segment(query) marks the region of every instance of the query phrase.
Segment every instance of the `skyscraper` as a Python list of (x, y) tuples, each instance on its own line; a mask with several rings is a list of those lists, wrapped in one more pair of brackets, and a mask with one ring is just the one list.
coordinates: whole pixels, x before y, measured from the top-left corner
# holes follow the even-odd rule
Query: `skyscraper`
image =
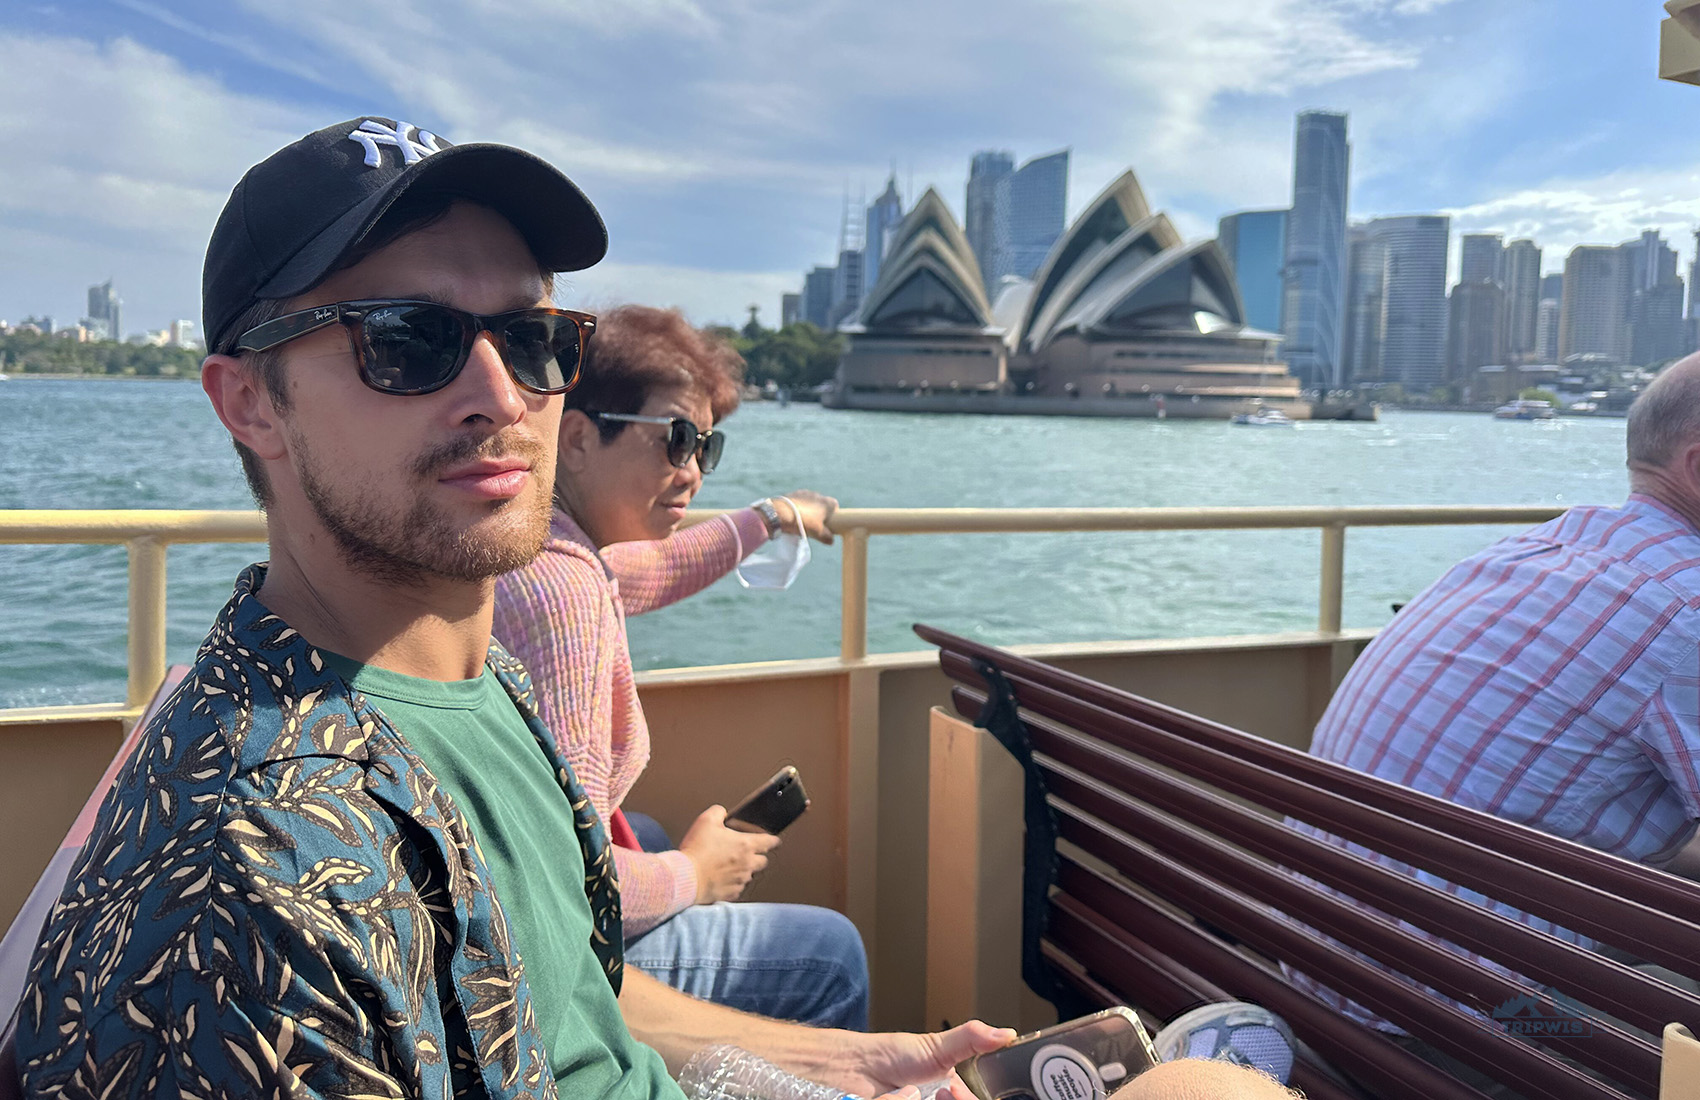
[(897, 190), (894, 171), (884, 191), (867, 207), (864, 273), (865, 286), (871, 288), (877, 281), (887, 239), (903, 217), (902, 200)]
[(863, 267), (864, 255), (861, 249), (851, 248), (840, 251), (832, 285), (832, 302), (828, 318), (828, 327), (833, 328), (855, 317), (860, 310), (865, 284), (863, 277)]
[(1684, 353), (1686, 338), (1682, 322), (1683, 284), (1677, 273), (1678, 259), (1676, 252), (1665, 243), (1657, 230), (1647, 230), (1636, 240), (1621, 245), (1625, 270), (1625, 326), (1624, 347), (1629, 365), (1650, 366), (1666, 362)]
[(1448, 308), (1447, 381), (1467, 387), (1472, 385), (1480, 368), (1491, 365), (1506, 365), (1505, 293), (1497, 281), (1489, 278), (1458, 283), (1451, 291)]
[(1065, 150), (1028, 160), (1021, 168), (999, 180), (995, 188), (993, 210), (994, 259), (991, 266), (992, 277), (986, 284), (988, 295), (995, 296), (997, 283), (1005, 274), (1031, 279), (1065, 229), (1069, 151)]
[(1695, 243), (1695, 250), (1694, 259), (1691, 263), (1688, 284), (1689, 294), (1686, 315), (1690, 320), (1700, 315), (1700, 283), (1696, 283), (1700, 278), (1700, 228), (1694, 233)]
[(105, 283), (87, 288), (88, 311), (85, 323), (92, 322), (88, 327), (97, 331), (104, 328), (103, 339), (123, 340), (121, 321), (121, 300), (113, 288), (112, 280), (108, 279)]
[(1542, 276), (1540, 296), (1544, 299), (1562, 300), (1564, 276), (1560, 273), (1553, 273)]
[(1243, 211), (1225, 216), (1219, 221), (1218, 240), (1234, 267), (1236, 280), (1244, 303), (1246, 322), (1253, 327), (1271, 332), (1280, 332), (1281, 272), (1284, 262), (1288, 210)]
[(1620, 365), (1627, 359), (1625, 315), (1630, 255), (1620, 248), (1601, 246), (1577, 246), (1566, 259), (1559, 321), (1558, 358), (1562, 365), (1575, 356), (1589, 356)]
[(816, 265), (805, 277), (800, 310), (802, 320), (807, 321), (824, 330), (830, 327), (834, 283), (836, 279), (836, 268)]
[(858, 315), (867, 283), (864, 278), (865, 263), (864, 240), (865, 225), (863, 205), (860, 199), (853, 205), (847, 190), (842, 210), (838, 258), (832, 286), (832, 303), (828, 319), (828, 328), (834, 328)]
[(1674, 277), (1653, 287), (1636, 291), (1631, 300), (1628, 322), (1629, 364), (1637, 366), (1658, 366), (1685, 355), (1687, 338), (1683, 320), (1684, 285), (1681, 279)]
[(1532, 240), (1520, 239), (1512, 242), (1505, 247), (1502, 267), (1506, 314), (1506, 354), (1513, 363), (1531, 362), (1536, 357), (1539, 304), (1541, 297), (1541, 250)]
[(994, 231), (994, 214), (998, 184), (1014, 172), (1014, 155), (1007, 151), (983, 151), (973, 155), (967, 184), (964, 231), (980, 268), (983, 281), (989, 289), (993, 282), (992, 265), (996, 250)]
[(1347, 384), (1352, 386), (1382, 381), (1380, 350), (1382, 332), (1385, 250), (1381, 238), (1362, 224), (1348, 226), (1347, 278), (1342, 345), (1343, 371)]
[(1298, 115), (1296, 124), (1292, 207), (1289, 215), (1283, 283), (1282, 330), (1285, 336), (1284, 352), (1293, 373), (1308, 386), (1326, 388), (1342, 384), (1341, 343), (1346, 256), (1345, 240), (1349, 161), (1346, 114), (1309, 110)]
[(1382, 300), (1377, 337), (1381, 378), (1416, 392), (1426, 392), (1444, 381), (1447, 328), (1446, 270), (1450, 235), (1450, 218), (1440, 215), (1417, 215), (1372, 219), (1362, 229), (1379, 244), (1381, 267), (1380, 291)]
[(1494, 233), (1463, 234), (1461, 241), (1460, 283), (1477, 282), (1494, 282), (1503, 284), (1502, 279), (1503, 238), (1501, 234)]
[(1624, 243), (1620, 248), (1625, 252), (1626, 274), (1626, 293), (1631, 296), (1638, 291), (1650, 289), (1677, 279), (1677, 253), (1666, 244), (1657, 230), (1645, 230), (1637, 240)]
[(1695, 258), (1691, 264), (1688, 285), (1688, 298), (1684, 325), (1685, 341), (1684, 354), (1700, 350), (1700, 280), (1700, 249), (1700, 230), (1695, 231)]
[(1558, 360), (1557, 352), (1560, 310), (1561, 304), (1559, 298), (1543, 297), (1539, 302), (1537, 316), (1537, 330), (1535, 354), (1536, 361), (1543, 364), (1555, 364)]
[(802, 293), (787, 292), (781, 294), (780, 324), (781, 328), (787, 327), (802, 320)]

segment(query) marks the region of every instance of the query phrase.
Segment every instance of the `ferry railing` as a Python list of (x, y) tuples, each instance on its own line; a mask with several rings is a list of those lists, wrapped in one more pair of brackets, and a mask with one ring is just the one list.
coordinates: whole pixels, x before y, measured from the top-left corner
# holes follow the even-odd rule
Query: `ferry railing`
[[(1341, 633), (1346, 533), (1352, 527), (1441, 526), (1540, 523), (1563, 512), (1556, 506), (1416, 506), (1306, 507), (1119, 508), (841, 508), (833, 518), (831, 529), (843, 539), (840, 660), (850, 666), (868, 657), (868, 544), (874, 536), (1210, 530), (1315, 529), (1322, 534), (1317, 628), (1322, 635)], [(126, 695), (123, 704), (0, 710), (0, 721), (59, 720), (74, 715), (135, 720), (164, 675), (166, 664), (166, 555), (175, 544), (265, 542), (264, 519), (258, 512), (154, 510), (0, 510), (0, 544), (123, 544), (128, 553), (128, 638)], [(687, 516), (687, 523), (700, 522), (718, 513), (701, 509)]]

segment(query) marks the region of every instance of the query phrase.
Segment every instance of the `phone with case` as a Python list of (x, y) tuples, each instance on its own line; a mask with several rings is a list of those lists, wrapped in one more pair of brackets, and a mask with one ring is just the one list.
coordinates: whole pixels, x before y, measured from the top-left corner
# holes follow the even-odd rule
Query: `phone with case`
[(1159, 1061), (1146, 1030), (1129, 1008), (1114, 1007), (1021, 1037), (1002, 1049), (970, 1058), (957, 1067), (959, 1075), (979, 1100), (1101, 1100)]
[(777, 835), (798, 818), (809, 807), (809, 799), (796, 767), (786, 766), (748, 796), (726, 815), (726, 827), (747, 832), (764, 832)]

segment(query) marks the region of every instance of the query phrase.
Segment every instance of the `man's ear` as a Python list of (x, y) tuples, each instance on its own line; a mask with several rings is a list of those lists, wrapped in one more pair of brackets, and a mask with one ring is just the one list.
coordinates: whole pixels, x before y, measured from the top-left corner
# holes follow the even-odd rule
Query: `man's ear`
[(599, 426), (579, 408), (563, 409), (559, 430), (559, 446), (557, 464), (559, 469), (575, 473), (582, 472), (586, 467), (593, 449), (600, 449), (602, 445)]
[(202, 388), (209, 398), (218, 417), (236, 441), (247, 447), (263, 460), (281, 459), (286, 452), (282, 421), (262, 379), (238, 358), (214, 353), (204, 360), (200, 376)]
[(1693, 441), (1683, 445), (1676, 459), (1667, 470), (1673, 474), (1680, 472), (1684, 487), (1690, 495), (1691, 500), (1700, 501), (1700, 441)]

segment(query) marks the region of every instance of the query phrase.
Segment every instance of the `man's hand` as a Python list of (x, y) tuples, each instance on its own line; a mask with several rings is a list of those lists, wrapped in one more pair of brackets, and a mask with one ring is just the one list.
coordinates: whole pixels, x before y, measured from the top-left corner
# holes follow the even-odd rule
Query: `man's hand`
[[(859, 1096), (872, 1097), (895, 1092), (906, 1086), (921, 1086), (949, 1077), (952, 1100), (976, 1100), (953, 1072), (955, 1066), (970, 1056), (1003, 1048), (1018, 1036), (1013, 1029), (994, 1027), (974, 1020), (945, 1032), (927, 1034), (893, 1033), (854, 1036), (855, 1041), (842, 1044), (843, 1060), (821, 1079), (826, 1083)], [(934, 1100), (930, 1095), (920, 1100)]]
[(837, 499), (809, 490), (798, 490), (784, 495), (797, 506), (795, 511), (779, 498), (770, 498), (780, 517), (782, 531), (792, 534), (803, 534), (824, 544), (831, 544), (835, 538), (827, 525), (838, 506)]
[(696, 904), (735, 900), (768, 861), (767, 853), (780, 843), (779, 837), (764, 833), (747, 833), (729, 828), (724, 824), (727, 812), (724, 807), (715, 804), (700, 814), (680, 842), (680, 850), (690, 856), (696, 866), (698, 887)]

